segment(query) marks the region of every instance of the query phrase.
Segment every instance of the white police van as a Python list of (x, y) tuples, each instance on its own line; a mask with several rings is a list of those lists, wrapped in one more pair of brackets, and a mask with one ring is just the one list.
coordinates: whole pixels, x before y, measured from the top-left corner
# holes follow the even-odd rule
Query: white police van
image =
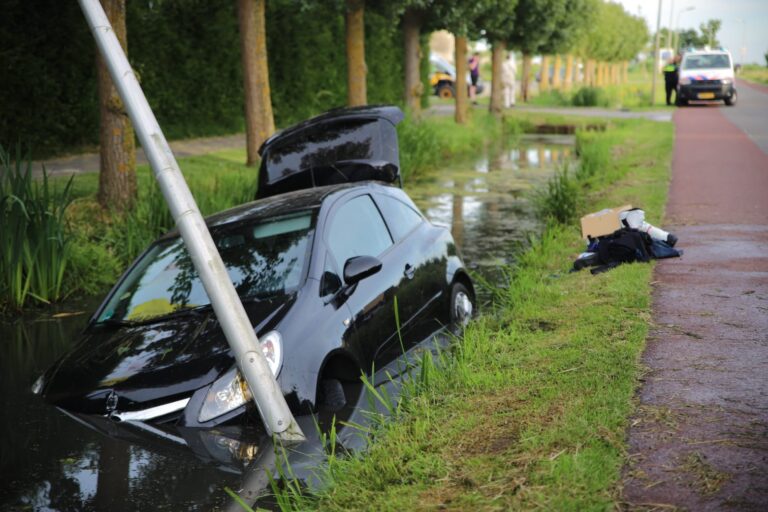
[(679, 77), (676, 96), (678, 105), (687, 105), (689, 101), (708, 100), (723, 100), (727, 106), (732, 106), (736, 104), (737, 94), (734, 84), (734, 75), (733, 60), (729, 51), (723, 49), (715, 50), (704, 49), (689, 51), (683, 55), (679, 70)]

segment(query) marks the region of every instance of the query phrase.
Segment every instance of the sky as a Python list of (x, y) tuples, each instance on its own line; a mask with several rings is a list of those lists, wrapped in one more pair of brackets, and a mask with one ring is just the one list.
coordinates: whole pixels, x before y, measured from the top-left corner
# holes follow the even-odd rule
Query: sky
[[(670, 21), (675, 24), (679, 16), (679, 29), (699, 29), (699, 25), (710, 19), (719, 19), (723, 22), (718, 35), (719, 42), (731, 52), (735, 62), (752, 63), (767, 65), (764, 55), (768, 50), (768, 0), (662, 0), (662, 8), (661, 27), (670, 27)], [(614, 0), (614, 2), (623, 5), (626, 11), (632, 14), (642, 16), (646, 21), (651, 33), (655, 33), (656, 28), (659, 0)], [(683, 11), (692, 6), (693, 10)], [(670, 12), (674, 13), (671, 20)]]

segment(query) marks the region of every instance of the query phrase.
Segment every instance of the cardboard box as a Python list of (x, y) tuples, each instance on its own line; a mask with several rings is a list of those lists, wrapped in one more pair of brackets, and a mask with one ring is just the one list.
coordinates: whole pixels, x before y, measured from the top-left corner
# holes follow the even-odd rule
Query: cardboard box
[(581, 219), (582, 236), (586, 239), (589, 235), (593, 238), (610, 234), (622, 227), (619, 217), (620, 212), (632, 209), (632, 205), (624, 205), (619, 207), (606, 209), (585, 215)]

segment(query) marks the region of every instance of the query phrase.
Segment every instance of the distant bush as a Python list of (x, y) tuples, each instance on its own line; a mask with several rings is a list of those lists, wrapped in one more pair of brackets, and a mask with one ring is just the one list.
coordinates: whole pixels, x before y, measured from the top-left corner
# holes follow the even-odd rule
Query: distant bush
[(592, 107), (596, 106), (607, 107), (610, 103), (605, 92), (602, 88), (594, 87), (582, 87), (574, 93), (571, 99), (572, 105), (577, 106)]
[(531, 99), (530, 103), (534, 105), (553, 106), (567, 106), (571, 105), (571, 100), (567, 94), (555, 89), (551, 89), (543, 92)]

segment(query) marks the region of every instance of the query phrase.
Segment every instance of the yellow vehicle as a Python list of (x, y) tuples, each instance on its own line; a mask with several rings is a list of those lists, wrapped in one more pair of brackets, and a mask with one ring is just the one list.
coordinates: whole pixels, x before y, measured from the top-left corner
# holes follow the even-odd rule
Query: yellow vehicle
[(430, 85), (437, 96), (448, 99), (453, 98), (454, 94), (454, 81), (451, 74), (441, 71), (435, 70), (430, 75)]
[[(454, 77), (456, 73), (455, 67), (443, 58), (435, 54), (430, 54), (430, 62), (431, 66), (430, 79), (430, 85), (435, 95), (442, 98), (449, 99), (454, 97), (455, 91)], [(484, 89), (482, 82), (478, 82), (476, 87), (476, 91), (479, 95)], [(468, 88), (471, 81), (467, 72), (467, 80)]]

